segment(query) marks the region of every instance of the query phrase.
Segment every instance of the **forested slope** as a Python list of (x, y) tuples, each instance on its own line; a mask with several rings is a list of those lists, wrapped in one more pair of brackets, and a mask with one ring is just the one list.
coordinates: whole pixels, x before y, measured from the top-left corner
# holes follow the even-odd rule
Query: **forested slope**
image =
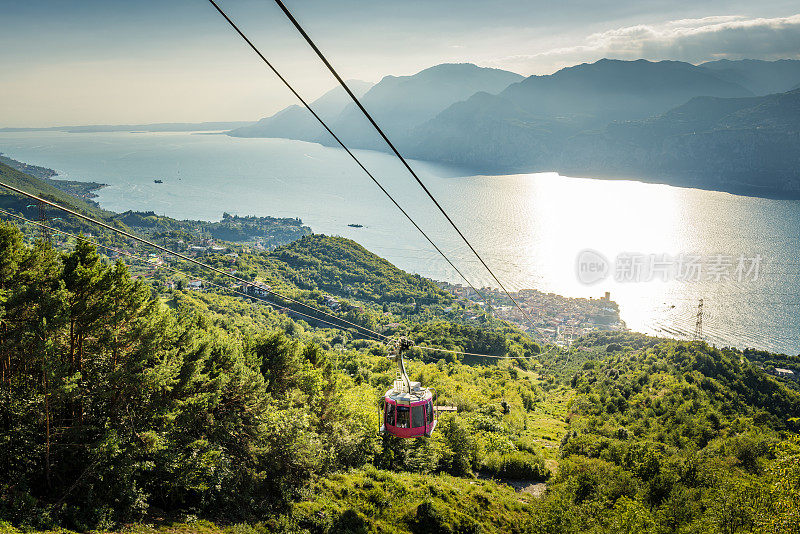
[(275, 251), (273, 256), (298, 274), (295, 279), (298, 286), (304, 289), (320, 289), (378, 302), (409, 300), (423, 304), (448, 303), (453, 299), (448, 293), (438, 288), (431, 280), (405, 272), (351, 240), (343, 238), (317, 234), (303, 237)]
[[(571, 532), (794, 532), (800, 512), (800, 444), (797, 436), (800, 395), (753, 366), (742, 351), (630, 334), (597, 334), (583, 339), (569, 351), (543, 351), (517, 330), (492, 324), (469, 326), (403, 319), (400, 329), (422, 344), (438, 345), (454, 338), (460, 347), (480, 337), (513, 358), (469, 365), (455, 357), (415, 351), (408, 367), (411, 378), (437, 389), (439, 403), (459, 407), (456, 414), (443, 414), (431, 439), (401, 440), (378, 435), (379, 399), (393, 381), (396, 368), (382, 344), (333, 328), (316, 328), (255, 302), (208, 292), (166, 290), (132, 278), (124, 263), (112, 263), (86, 244), (61, 252), (41, 244), (27, 246), (16, 227), (1, 225), (0, 242), (0, 529), (120, 529), (133, 522), (141, 532), (398, 532)], [(505, 482), (548, 483), (542, 495), (514, 492)], [(314, 240), (295, 248), (297, 255), (314, 255)]]

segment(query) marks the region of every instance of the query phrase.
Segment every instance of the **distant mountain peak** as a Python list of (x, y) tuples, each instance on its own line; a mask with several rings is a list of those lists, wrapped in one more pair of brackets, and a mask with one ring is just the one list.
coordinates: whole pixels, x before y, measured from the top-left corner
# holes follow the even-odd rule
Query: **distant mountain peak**
[(656, 69), (668, 67), (686, 70), (691, 70), (699, 68), (691, 63), (674, 60), (660, 60), (656, 61), (644, 59), (629, 60), (621, 59), (603, 58), (594, 62), (588, 62), (563, 68), (553, 74), (565, 71), (584, 70), (593, 68), (598, 69), (628, 69), (630, 70), (648, 68), (649, 69)]
[[(235, 137), (265, 137), (286, 138), (310, 141), (317, 139), (324, 131), (318, 122), (303, 106), (292, 104), (272, 115), (261, 119), (254, 124), (229, 131), (228, 135)], [(311, 108), (325, 121), (334, 121), (351, 101), (350, 97), (341, 86), (338, 85), (310, 103)], [(360, 80), (352, 79), (345, 82), (357, 97), (361, 97), (374, 84)]]
[(418, 74), (429, 72), (465, 72), (488, 71), (509, 72), (502, 69), (481, 66), (468, 62), (460, 62), (458, 63), (444, 63), (435, 65), (427, 68), (417, 73)]
[(502, 69), (490, 67), (483, 67), (467, 62), (461, 63), (444, 63), (431, 66), (424, 69), (414, 74), (398, 76), (396, 75), (385, 75), (377, 85), (394, 80), (423, 79), (429, 78), (433, 76), (448, 76), (493, 74), (517, 76), (522, 79), (521, 75)]

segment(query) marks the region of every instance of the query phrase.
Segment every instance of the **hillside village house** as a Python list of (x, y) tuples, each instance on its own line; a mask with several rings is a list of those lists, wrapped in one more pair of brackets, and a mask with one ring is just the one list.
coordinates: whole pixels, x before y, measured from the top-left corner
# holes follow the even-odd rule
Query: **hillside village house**
[(781, 368), (775, 368), (775, 375), (781, 377), (785, 378), (794, 379), (796, 378), (795, 374), (792, 370)]
[(251, 295), (261, 297), (265, 297), (271, 295), (271, 286), (259, 282), (250, 283), (242, 284), (242, 292)]

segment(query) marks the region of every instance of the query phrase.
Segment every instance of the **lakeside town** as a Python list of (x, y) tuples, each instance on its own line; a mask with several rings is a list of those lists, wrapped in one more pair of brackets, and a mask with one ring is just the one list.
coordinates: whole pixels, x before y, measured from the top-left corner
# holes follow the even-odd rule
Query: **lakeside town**
[(599, 331), (628, 330), (625, 324), (620, 318), (618, 304), (612, 300), (609, 292), (598, 298), (571, 298), (532, 289), (526, 289), (509, 293), (524, 311), (524, 315), (501, 290), (490, 288), (481, 288), (480, 294), (470, 287), (444, 282), (436, 282), (440, 287), (454, 295), (463, 304), (474, 309), (471, 313), (476, 319), (478, 314), (475, 308), (494, 314), (497, 318), (511, 322), (524, 331), (530, 331), (532, 327), (549, 341), (568, 346), (573, 340), (590, 332)]

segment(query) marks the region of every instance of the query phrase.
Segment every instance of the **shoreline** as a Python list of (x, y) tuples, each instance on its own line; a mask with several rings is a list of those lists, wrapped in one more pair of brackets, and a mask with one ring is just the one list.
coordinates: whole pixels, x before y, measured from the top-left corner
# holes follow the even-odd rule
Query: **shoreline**
[[(473, 167), (457, 162), (445, 160), (435, 160), (420, 158), (411, 155), (406, 158), (434, 165), (445, 165), (455, 168), (462, 169), (466, 172), (465, 176), (496, 177), (537, 174), (555, 174), (559, 177), (589, 179), (607, 181), (627, 181), (680, 188), (722, 193), (749, 198), (760, 198), (774, 200), (800, 200), (800, 190), (792, 191), (762, 187), (756, 185), (732, 182), (726, 187), (716, 187), (712, 184), (694, 183), (690, 182), (691, 177), (669, 176), (659, 173), (630, 175), (623, 171), (617, 172), (599, 170), (556, 168), (541, 169), (533, 168), (495, 168), (479, 166)], [(336, 146), (313, 141), (283, 137), (234, 136), (227, 132), (223, 132), (230, 137), (245, 139), (281, 139), (312, 143), (328, 148), (342, 149)], [(366, 148), (354, 148), (358, 150), (391, 155), (391, 152)]]
[(0, 161), (8, 166), (31, 176), (45, 181), (54, 187), (66, 193), (86, 201), (92, 202), (97, 205), (92, 199), (99, 197), (94, 192), (110, 185), (108, 184), (90, 181), (66, 180), (57, 178), (59, 175), (58, 171), (47, 167), (30, 164), (17, 160), (0, 152)]

